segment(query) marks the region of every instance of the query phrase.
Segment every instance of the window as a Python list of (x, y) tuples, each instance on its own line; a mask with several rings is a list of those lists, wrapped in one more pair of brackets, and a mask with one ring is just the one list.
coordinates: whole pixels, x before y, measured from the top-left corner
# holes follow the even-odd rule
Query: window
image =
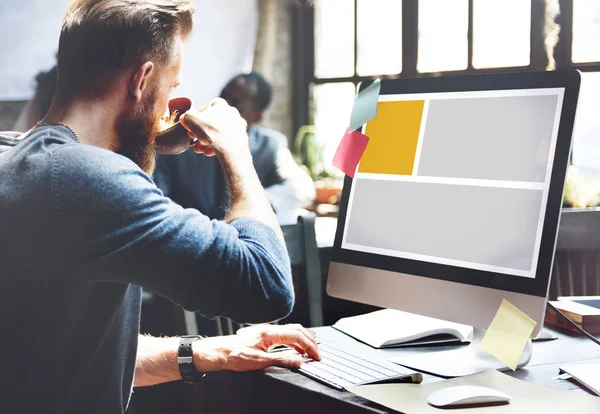
[(573, 5), (573, 31), (572, 54), (572, 62), (578, 63), (600, 61), (600, 2), (597, 0), (577, 0)]
[(600, 72), (583, 72), (577, 112), (574, 130), (573, 155), (573, 164), (584, 167), (597, 169), (600, 170)]
[(402, 50), (401, 46), (402, 36), (402, 0), (357, 0), (357, 62), (356, 71), (358, 75), (362, 76), (396, 74), (402, 72)]
[(326, 166), (331, 165), (335, 151), (348, 126), (354, 97), (356, 91), (355, 84), (351, 82), (344, 82), (342, 83), (329, 83), (314, 85), (312, 89), (312, 97), (314, 104), (314, 114), (315, 136), (317, 139), (317, 144), (323, 148), (323, 157), (322, 161)]
[[(593, 168), (600, 174), (600, 35), (600, 3), (596, 0), (578, 0), (572, 2), (572, 8), (568, 8), (565, 0), (561, 4), (561, 11), (566, 14), (565, 18), (572, 21), (571, 55), (562, 57), (566, 63), (565, 67), (574, 67), (582, 71), (582, 79), (573, 136), (572, 160), (574, 165), (587, 168)], [(569, 48), (565, 48), (568, 54)]]
[(459, 70), (465, 70), (468, 66), (468, 0), (419, 0), (418, 19), (418, 58), (417, 69), (420, 73)]
[(378, 77), (411, 77), (492, 72), (545, 70), (548, 61), (542, 32), (545, 24), (546, 3), (557, 1), (560, 7), (560, 14), (557, 21), (561, 27), (558, 46), (552, 51), (558, 69), (578, 69), (584, 72), (574, 134), (573, 163), (600, 169), (600, 31), (600, 0), (319, 0), (314, 0), (314, 28), (311, 32), (314, 37), (315, 66), (307, 71), (315, 75), (305, 81), (306, 90), (310, 89), (311, 103), (304, 123), (314, 120), (316, 141), (324, 150), (324, 161), (327, 166), (348, 124), (353, 96), (360, 82)]
[(473, 67), (478, 68), (511, 67), (528, 66), (530, 62), (531, 16), (531, 0), (474, 0), (473, 5)]
[(354, 72), (354, 7), (353, 0), (331, 0), (315, 2), (315, 76), (321, 78), (352, 76)]

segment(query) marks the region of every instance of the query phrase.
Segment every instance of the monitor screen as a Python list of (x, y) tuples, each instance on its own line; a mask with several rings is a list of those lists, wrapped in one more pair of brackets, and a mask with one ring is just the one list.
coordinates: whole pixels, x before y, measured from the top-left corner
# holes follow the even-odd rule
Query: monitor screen
[(384, 95), (380, 97), (377, 117), (366, 124), (363, 132), (371, 138), (352, 183), (341, 245), (344, 249), (507, 274), (516, 277), (535, 278), (538, 257), (564, 92), (564, 88)]
[(573, 71), (387, 80), (382, 81), (376, 117), (361, 127), (370, 140), (353, 178), (345, 178), (332, 262), (543, 297), (547, 294), (561, 207), (579, 84), (579, 74)]

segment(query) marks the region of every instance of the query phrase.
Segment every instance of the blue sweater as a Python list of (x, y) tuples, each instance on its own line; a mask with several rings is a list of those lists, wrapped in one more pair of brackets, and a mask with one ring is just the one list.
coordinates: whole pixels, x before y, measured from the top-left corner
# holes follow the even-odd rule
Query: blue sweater
[[(182, 206), (194, 208), (211, 218), (220, 219), (224, 218), (229, 207), (229, 201), (227, 185), (223, 170), (219, 161), (216, 157), (199, 157), (194, 151), (188, 151), (176, 156), (168, 155), (160, 155), (157, 159), (157, 163), (154, 178), (157, 186), (170, 198)], [(267, 131), (277, 134), (277, 132), (254, 126), (249, 130), (249, 146), (252, 156), (254, 166), (262, 186), (266, 188), (283, 183), (287, 178), (282, 172), (282, 166), (278, 165), (277, 154), (281, 149), (274, 135), (262, 132)], [(290, 170), (290, 166), (286, 164), (285, 169)]]
[(125, 411), (132, 386), (139, 329), (141, 287), (154, 291), (191, 310), (196, 310), (209, 317), (224, 315), (241, 322), (262, 322), (284, 317), (292, 310), (294, 300), (289, 260), (284, 246), (269, 227), (253, 219), (239, 219), (230, 224), (211, 220), (194, 210), (181, 208), (165, 198), (150, 178), (128, 159), (112, 152), (79, 143), (71, 131), (59, 126), (45, 126), (36, 129), (11, 150), (0, 154), (0, 326), (2, 333), (0, 344), (0, 404), (5, 412), (84, 413), (121, 413)]

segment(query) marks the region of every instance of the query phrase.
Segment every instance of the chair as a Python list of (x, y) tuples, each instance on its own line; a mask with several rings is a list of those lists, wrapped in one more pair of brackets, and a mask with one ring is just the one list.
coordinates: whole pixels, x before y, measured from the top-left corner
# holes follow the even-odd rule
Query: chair
[(314, 213), (310, 213), (298, 217), (298, 222), (294, 225), (281, 226), (292, 266), (304, 266), (304, 277), (299, 282), (304, 282), (307, 294), (305, 298), (299, 297), (296, 299), (308, 301), (308, 318), (310, 325), (314, 327), (323, 326), (322, 281), (320, 257), (315, 234), (315, 221), (316, 217)]
[(562, 212), (555, 253), (549, 296), (549, 300), (555, 300), (559, 296), (591, 296), (600, 295), (600, 236), (597, 230), (600, 219), (600, 209), (596, 208), (588, 209), (580, 209), (564, 208)]

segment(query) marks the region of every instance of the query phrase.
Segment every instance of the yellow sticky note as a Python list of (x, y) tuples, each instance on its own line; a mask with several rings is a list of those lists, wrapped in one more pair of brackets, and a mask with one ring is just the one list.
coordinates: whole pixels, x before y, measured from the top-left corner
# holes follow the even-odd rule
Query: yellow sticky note
[(488, 329), (481, 342), (481, 346), (501, 362), (513, 370), (516, 370), (519, 360), (527, 341), (530, 337), (536, 325), (536, 322), (509, 302), (504, 299), (498, 311)]
[(370, 138), (369, 145), (360, 161), (358, 171), (362, 173), (408, 175), (412, 175), (415, 162), (418, 140), (420, 132), (425, 101), (391, 101), (379, 102), (377, 106), (377, 117), (367, 122), (364, 133)]

